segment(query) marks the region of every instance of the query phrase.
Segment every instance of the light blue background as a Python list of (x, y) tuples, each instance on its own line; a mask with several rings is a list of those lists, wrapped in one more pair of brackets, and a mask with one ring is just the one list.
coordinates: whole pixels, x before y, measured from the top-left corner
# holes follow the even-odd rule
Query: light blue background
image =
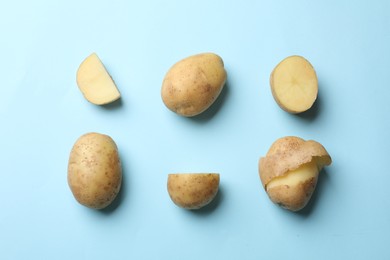
[[(3, 1), (0, 11), (0, 72), (1, 161), (0, 259), (283, 259), (388, 259), (390, 236), (389, 142), (390, 1), (155, 1), (41, 1)], [(259, 157), (265, 154), (274, 140), (287, 134), (320, 141), (333, 157), (333, 164), (322, 172), (317, 190), (307, 208), (299, 213), (291, 213), (271, 203), (259, 182), (257, 166)], [(113, 137), (119, 147), (124, 173), (122, 192), (112, 207), (103, 211), (90, 210), (77, 204), (68, 187), (66, 177), (69, 152), (78, 136), (91, 131), (105, 133)], [(180, 117), (166, 109), (161, 100), (160, 89), (163, 77), (172, 64), (184, 57), (201, 52), (215, 52), (223, 58), (228, 75), (227, 85), (216, 103), (203, 115), (190, 119)], [(269, 75), (276, 64), (284, 58), (294, 54), (305, 56), (315, 67), (319, 80), (319, 100), (311, 111), (302, 115), (290, 115), (279, 108), (272, 97), (269, 85)], [(212, 205), (196, 213), (180, 209), (171, 202), (166, 190), (167, 174), (172, 172), (219, 172), (221, 176), (220, 193)], [(76, 71), (82, 60), (92, 52), (97, 52), (123, 94), (121, 101), (105, 107), (94, 106), (84, 99), (75, 82)]]

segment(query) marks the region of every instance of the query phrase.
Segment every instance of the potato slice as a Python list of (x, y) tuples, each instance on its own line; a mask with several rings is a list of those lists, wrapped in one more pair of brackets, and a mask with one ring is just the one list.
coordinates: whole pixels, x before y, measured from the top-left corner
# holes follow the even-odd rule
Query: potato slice
[(293, 211), (297, 211), (305, 207), (314, 192), (317, 182), (319, 173), (324, 166), (331, 164), (332, 160), (328, 153), (320, 143), (311, 140), (306, 141), (298, 137), (294, 137), (290, 136), (281, 138), (274, 142), (267, 153), (266, 157), (260, 158), (259, 165), (259, 174), (264, 188), (272, 201), (280, 205), (285, 208)]
[(93, 53), (85, 59), (81, 64), (78, 69), (77, 74), (77, 83), (80, 90), (86, 99), (90, 102), (97, 105), (102, 105), (110, 103), (120, 98), (120, 93), (114, 82), (102, 63), (96, 53)]
[(278, 105), (284, 110), (290, 113), (300, 113), (306, 111), (311, 108), (317, 98), (318, 90), (318, 82), (315, 70), (311, 64), (304, 58), (300, 56), (290, 56), (279, 63), (272, 72), (270, 78), (270, 83), (273, 96)]
[(190, 173), (186, 174), (169, 174), (168, 176), (167, 187), (170, 197), (175, 204), (180, 207), (187, 209), (198, 209), (205, 206), (211, 202), (216, 195), (218, 191), (220, 178), (219, 174), (215, 173)]

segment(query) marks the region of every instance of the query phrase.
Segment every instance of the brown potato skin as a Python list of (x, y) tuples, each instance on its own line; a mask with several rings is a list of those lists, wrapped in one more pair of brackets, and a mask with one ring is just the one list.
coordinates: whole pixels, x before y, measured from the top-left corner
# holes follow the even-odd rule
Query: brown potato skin
[(166, 74), (162, 84), (161, 95), (163, 101), (167, 108), (180, 115), (187, 117), (191, 117), (200, 114), (210, 107), (218, 97), (222, 90), (226, 81), (227, 75), (222, 58), (213, 53), (203, 53), (188, 57), (178, 62), (172, 66)]
[(317, 182), (318, 178), (311, 178), (303, 182), (302, 182), (295, 186), (283, 185), (271, 188), (266, 190), (270, 199), (275, 203), (286, 209), (293, 211), (298, 211), (305, 207), (309, 201), (315, 189)]
[(169, 174), (168, 177), (167, 186), (168, 192), (172, 201), (178, 206), (187, 209), (198, 209), (203, 207), (210, 203), (213, 200), (217, 193), (219, 188), (220, 177), (219, 174), (212, 173), (206, 174), (198, 174), (192, 173), (194, 174)]
[(70, 154), (68, 166), (68, 173), (67, 177), (69, 186), (76, 200), (81, 204), (87, 207), (95, 209), (102, 209), (108, 206), (116, 197), (120, 190), (122, 179), (122, 170), (118, 150), (116, 145), (112, 138), (106, 135), (95, 133), (87, 133), (79, 138), (74, 145)]
[(332, 161), (330, 156), (323, 146), (319, 143), (312, 140), (306, 141), (302, 138), (290, 136), (280, 138), (273, 143), (270, 148), (265, 157), (260, 158), (259, 163), (259, 174), (263, 187), (272, 201), (289, 210), (294, 211), (300, 210), (306, 206), (314, 191), (318, 180), (318, 176), (308, 179), (293, 186), (287, 185), (282, 185), (270, 188), (267, 188), (267, 184), (274, 179), (280, 177), (284, 176), (290, 172), (297, 169), (301, 166), (314, 160), (319, 172), (325, 165), (330, 165)]

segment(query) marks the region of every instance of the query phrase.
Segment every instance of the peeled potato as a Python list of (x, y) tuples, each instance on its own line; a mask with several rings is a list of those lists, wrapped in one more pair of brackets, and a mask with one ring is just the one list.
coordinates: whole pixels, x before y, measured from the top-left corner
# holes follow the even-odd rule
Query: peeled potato
[(180, 207), (187, 209), (198, 209), (205, 206), (211, 202), (214, 198), (218, 191), (220, 178), (218, 173), (190, 173), (188, 174), (169, 174), (168, 176), (167, 187), (170, 197), (175, 204)]
[(293, 114), (304, 112), (311, 108), (317, 98), (318, 90), (318, 82), (315, 70), (311, 64), (304, 58), (300, 56), (289, 56), (278, 64), (273, 71), (270, 77), (270, 83), (273, 96), (278, 105), (284, 110)]
[(297, 211), (305, 207), (309, 201), (315, 189), (317, 182), (319, 173), (324, 166), (330, 165), (332, 161), (330, 156), (323, 146), (319, 143), (311, 140), (306, 141), (298, 137), (291, 137), (279, 138), (270, 148), (266, 156), (261, 158), (259, 162), (259, 173), (263, 186), (271, 200), (283, 207), (292, 211)]
[(111, 77), (108, 73), (103, 64), (99, 58), (96, 54), (97, 53), (93, 53), (85, 59), (81, 64), (77, 72), (77, 83), (80, 90), (86, 99), (90, 102), (97, 105), (102, 105), (110, 103), (120, 98), (120, 93)]

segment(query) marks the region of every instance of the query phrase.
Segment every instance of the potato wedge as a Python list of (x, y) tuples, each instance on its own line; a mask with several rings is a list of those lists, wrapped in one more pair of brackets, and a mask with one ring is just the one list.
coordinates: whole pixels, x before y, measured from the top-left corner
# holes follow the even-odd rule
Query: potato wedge
[(81, 64), (77, 72), (77, 83), (80, 90), (86, 99), (90, 102), (97, 105), (104, 105), (112, 102), (120, 98), (120, 93), (117, 87), (111, 77), (108, 73), (103, 64), (99, 58), (96, 54), (97, 53), (93, 53), (85, 59)]

